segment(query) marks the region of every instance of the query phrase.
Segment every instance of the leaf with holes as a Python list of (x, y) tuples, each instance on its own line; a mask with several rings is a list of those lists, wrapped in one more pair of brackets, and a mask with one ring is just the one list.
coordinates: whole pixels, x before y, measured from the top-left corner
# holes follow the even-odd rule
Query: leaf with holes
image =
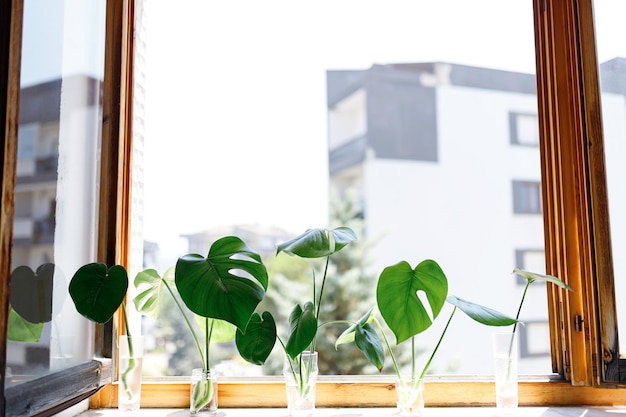
[(174, 286), (174, 268), (170, 267), (161, 277), (155, 269), (147, 269), (138, 273), (135, 278), (134, 284), (138, 291), (137, 295), (132, 299), (137, 311), (150, 316), (154, 318), (158, 316), (159, 311), (163, 301), (164, 294), (170, 293), (165, 297), (175, 297), (172, 289)]
[(183, 301), (191, 311), (203, 317), (224, 320), (233, 324), (243, 331), (257, 306), (263, 298), (268, 285), (268, 275), (259, 255), (248, 248), (242, 240), (233, 236), (227, 236), (213, 243), (206, 258), (196, 254), (189, 254), (178, 259), (175, 271), (175, 284)]
[[(403, 261), (395, 265), (385, 268), (379, 277), (377, 288), (376, 297), (379, 310), (383, 318), (396, 337), (396, 343), (398, 344), (422, 332), (431, 326), (433, 321), (439, 314), (446, 300), (448, 288), (447, 278), (438, 264), (432, 260), (424, 260), (413, 269), (407, 262)], [(423, 291), (429, 306), (428, 310), (417, 294)]]

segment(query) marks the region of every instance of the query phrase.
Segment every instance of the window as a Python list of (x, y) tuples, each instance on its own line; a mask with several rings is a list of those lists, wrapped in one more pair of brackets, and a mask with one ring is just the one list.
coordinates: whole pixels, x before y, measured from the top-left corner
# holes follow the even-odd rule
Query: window
[[(111, 264), (116, 256), (116, 220), (109, 204), (116, 205), (117, 181), (107, 183), (110, 175), (117, 176), (118, 172), (111, 169), (117, 159), (117, 148), (113, 140), (118, 112), (111, 105), (119, 102), (120, 89), (113, 76), (117, 63), (109, 56), (105, 59), (105, 42), (111, 44), (120, 36), (122, 9), (103, 0), (81, 7), (74, 3), (27, 1), (3, 2), (1, 7), (2, 31), (1, 57), (3, 78), (1, 84), (2, 110), (6, 115), (1, 126), (3, 146), (3, 229), (2, 352), (2, 416), (29, 415), (50, 415), (84, 401), (112, 379), (111, 355), (112, 351), (111, 329), (95, 327), (77, 314), (67, 294), (68, 279), (77, 267), (96, 258)], [(39, 337), (26, 341), (18, 331), (23, 325), (41, 329)], [(107, 27), (104, 20), (120, 21), (119, 28)], [(32, 303), (33, 294), (46, 301), (42, 304)], [(15, 232), (11, 238), (9, 222)]]
[(524, 325), (519, 328), (520, 357), (523, 359), (546, 357), (550, 356), (550, 343), (549, 322), (545, 320), (538, 321), (524, 320)]
[(530, 146), (539, 146), (538, 120), (536, 115), (511, 112), (509, 114), (510, 132), (511, 144)]
[[(515, 252), (516, 266), (522, 269), (535, 272), (541, 274), (545, 274), (545, 255), (543, 249), (517, 249)], [(518, 276), (518, 284), (525, 285), (526, 281), (522, 276)]]
[[(536, 6), (535, 12), (537, 36), (537, 89), (543, 165), (543, 202), (546, 227), (546, 251), (547, 271), (563, 278), (575, 289), (574, 294), (563, 294), (549, 288), (550, 332), (551, 351), (554, 370), (575, 385), (595, 385), (620, 382), (619, 375), (616, 333), (611, 324), (616, 322), (615, 315), (611, 316), (610, 301), (614, 299), (612, 271), (605, 270), (610, 262), (610, 247), (607, 236), (593, 231), (605, 230), (607, 215), (602, 209), (606, 199), (601, 186), (603, 182), (602, 157), (594, 154), (596, 148), (589, 149), (586, 141), (602, 141), (594, 114), (598, 114), (594, 97), (594, 72), (596, 68), (591, 1), (580, 1), (575, 4), (554, 1), (543, 3), (543, 7)], [(11, 8), (4, 1), (1, 17), (2, 44), (0, 62), (7, 69), (0, 85), (2, 111), (9, 116), (16, 115), (14, 78), (17, 73), (14, 52), (10, 49), (11, 29)], [(568, 383), (555, 383), (561, 390), (560, 403), (612, 403), (621, 391), (567, 388)], [(160, 405), (177, 406), (188, 393), (186, 386), (166, 383), (147, 387), (146, 393), (159, 393), (154, 398), (164, 398)], [(123, 216), (116, 217), (117, 210), (129, 206), (113, 198), (113, 203), (102, 208), (103, 224), (116, 224), (124, 230)], [(16, 152), (15, 136), (16, 128), (3, 118), (1, 122), (4, 144)], [(251, 400), (247, 405), (272, 404), (269, 392), (283, 393), (275, 385), (263, 385), (263, 400)], [(485, 404), (492, 400), (491, 389), (471, 390), (474, 403)], [(432, 404), (450, 404), (450, 385), (438, 394), (433, 389)], [(108, 167), (109, 179), (128, 178), (112, 164)], [(3, 176), (3, 198), (13, 194), (11, 180)], [(606, 329), (594, 327), (598, 314), (608, 314)], [(104, 136), (110, 128), (125, 137), (124, 122), (117, 120), (113, 128), (105, 127)], [(7, 246), (7, 218), (3, 217), (0, 231), (3, 244)], [(115, 246), (114, 234), (101, 233), (109, 249)], [(333, 391), (334, 381), (320, 388), (320, 398)], [(329, 395), (328, 405), (340, 403), (346, 405), (345, 398)], [(4, 153), (4, 168), (10, 172), (15, 163)], [(110, 253), (106, 261), (125, 261), (120, 254), (127, 252), (123, 246), (117, 260)], [(223, 402), (223, 406), (238, 404), (236, 395)], [(241, 386), (234, 382), (225, 387), (235, 393)], [(583, 331), (576, 330), (577, 317), (582, 317)], [(541, 383), (528, 385), (538, 393), (542, 391)], [(10, 264), (2, 264), (5, 278), (10, 270)], [(111, 55), (120, 49), (111, 46), (107, 50)], [(537, 395), (535, 401), (547, 401), (546, 396)], [(376, 398), (381, 403), (390, 400), (382, 395)], [(122, 232), (122, 246), (128, 241)], [(4, 252), (0, 262), (6, 262), (7, 256)], [(110, 39), (106, 45), (119, 45)], [(585, 93), (584, 107), (581, 98), (583, 89)], [(352, 388), (342, 386), (343, 393)], [(570, 25), (580, 30), (568, 30)], [(123, 102), (122, 107), (127, 109), (128, 103)], [(2, 289), (6, 295), (7, 282)], [(105, 84), (105, 98), (109, 92)], [(594, 299), (597, 289), (600, 295)], [(571, 37), (580, 37), (577, 42)], [(11, 5), (21, 3), (14, 0)], [(573, 138), (565, 142), (564, 137)]]
[[(618, 24), (615, 15), (620, 12), (615, 5), (605, 1), (597, 1), (594, 15), (597, 22), (597, 32), (598, 54), (601, 63), (599, 71), (602, 105), (602, 120), (605, 151), (609, 210), (611, 226), (611, 239), (615, 280), (615, 294), (624, 294), (626, 282), (626, 260), (620, 254), (626, 250), (626, 237), (623, 232), (626, 225), (626, 217), (622, 215), (626, 203), (620, 182), (622, 167), (622, 158), (626, 150), (626, 133), (623, 114), (626, 92), (624, 81), (624, 71), (626, 59), (626, 50), (623, 44), (616, 43), (612, 40), (624, 35), (624, 27)], [(621, 357), (626, 356), (626, 303), (616, 299), (619, 325), (620, 353)]]
[(512, 182), (513, 194), (513, 211), (517, 214), (540, 214), (542, 210), (541, 195), (541, 184), (537, 181), (525, 181), (515, 180)]

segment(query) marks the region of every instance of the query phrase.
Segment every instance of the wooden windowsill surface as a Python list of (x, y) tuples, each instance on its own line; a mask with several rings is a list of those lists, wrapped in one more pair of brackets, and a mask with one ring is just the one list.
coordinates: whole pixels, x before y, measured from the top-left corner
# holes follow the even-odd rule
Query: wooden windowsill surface
[[(515, 417), (615, 417), (626, 416), (626, 407), (519, 407)], [(318, 408), (315, 412), (314, 417), (390, 417), (397, 416), (395, 408)], [(424, 417), (448, 417), (452, 416), (471, 417), (494, 417), (498, 416), (496, 408), (491, 407), (426, 407)], [(288, 417), (287, 410), (280, 408), (219, 408), (216, 417), (280, 417)], [(186, 417), (190, 415), (188, 409), (142, 408), (137, 417)], [(117, 409), (92, 409), (82, 413), (79, 417), (116, 417), (120, 414)]]

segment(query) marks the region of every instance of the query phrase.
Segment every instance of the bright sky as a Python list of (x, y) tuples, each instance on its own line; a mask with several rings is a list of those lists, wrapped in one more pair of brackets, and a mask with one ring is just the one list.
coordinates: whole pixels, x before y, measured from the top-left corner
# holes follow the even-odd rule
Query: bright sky
[[(145, 239), (158, 240), (163, 250), (186, 251), (177, 236), (235, 222), (282, 226), (297, 233), (327, 224), (327, 152), (325, 71), (329, 69), (366, 69), (374, 63), (441, 61), (534, 73), (534, 44), (531, 0), (434, 0), (322, 0), (310, 1), (276, 0), (265, 1), (251, 0), (230, 1), (178, 0), (175, 7), (163, 0), (146, 0), (148, 33), (145, 174)], [(623, 13), (598, 14), (598, 19), (623, 17)], [(600, 50), (601, 60), (616, 55), (610, 50)], [(620, 0), (611, 0), (608, 5), (624, 7)], [(622, 24), (614, 20), (615, 29)]]

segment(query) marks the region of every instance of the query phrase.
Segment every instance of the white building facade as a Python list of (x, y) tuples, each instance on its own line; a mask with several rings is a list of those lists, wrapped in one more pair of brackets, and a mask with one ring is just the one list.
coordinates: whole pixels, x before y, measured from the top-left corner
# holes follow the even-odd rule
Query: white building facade
[[(405, 260), (414, 267), (423, 259), (435, 259), (441, 266), (449, 279), (449, 293), (515, 316), (525, 283), (511, 273), (515, 267), (545, 273), (541, 192), (540, 160), (534, 75), (442, 63), (419, 64), (377, 65), (362, 71), (328, 71), (329, 170), (332, 185), (340, 189), (358, 187), (362, 200), (367, 239), (373, 244), (370, 261), (377, 275), (386, 266)], [(435, 373), (492, 374), (491, 335), (494, 329), (477, 324), (458, 311), (431, 368)], [(535, 283), (530, 288), (520, 316), (525, 325), (520, 327), (520, 372), (527, 374), (551, 373), (551, 364), (545, 283)], [(605, 111), (621, 115), (621, 122), (606, 132), (607, 141), (618, 141), (623, 149), (626, 136), (622, 126), (626, 108), (623, 91), (616, 86), (606, 101)], [(447, 307), (432, 328), (417, 337), (417, 341), (428, 353), (432, 350), (452, 310)]]

